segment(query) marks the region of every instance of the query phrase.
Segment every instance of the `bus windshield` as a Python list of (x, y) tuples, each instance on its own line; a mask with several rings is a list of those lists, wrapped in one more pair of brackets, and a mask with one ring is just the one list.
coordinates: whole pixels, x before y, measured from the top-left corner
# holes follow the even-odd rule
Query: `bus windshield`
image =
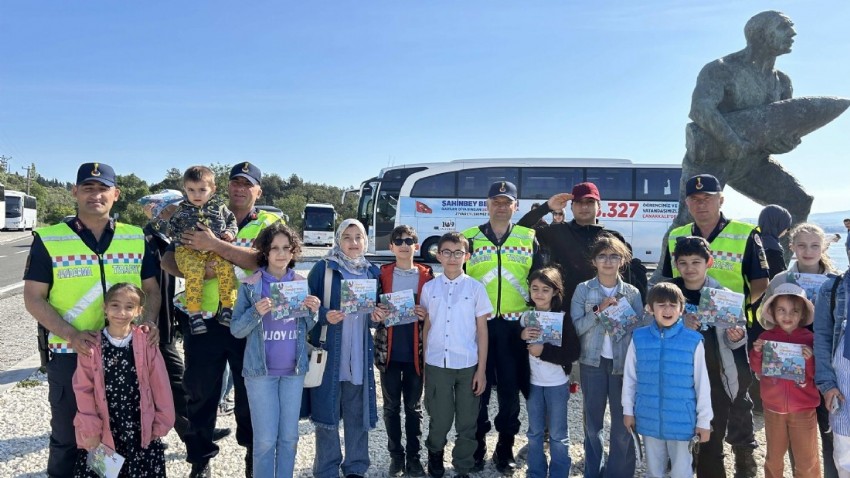
[(6, 196), (6, 212), (5, 217), (10, 218), (14, 218), (22, 216), (22, 198), (15, 196)]
[(305, 210), (304, 229), (312, 231), (334, 231), (334, 226), (335, 214), (333, 209), (323, 208), (306, 208)]

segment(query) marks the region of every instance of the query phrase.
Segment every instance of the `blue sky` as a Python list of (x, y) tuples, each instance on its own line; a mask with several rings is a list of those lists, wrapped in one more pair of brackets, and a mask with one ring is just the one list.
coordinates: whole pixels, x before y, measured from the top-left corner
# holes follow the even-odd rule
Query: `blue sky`
[[(684, 128), (696, 75), (704, 63), (744, 47), (743, 25), (751, 15), (770, 8), (786, 12), (799, 31), (792, 54), (780, 57), (776, 65), (791, 76), (796, 95), (832, 95), (850, 97), (850, 38), (845, 27), (850, 10), (848, 1), (512, 1), (425, 1), (67, 2), (4, 0), (0, 4), (0, 109), (0, 153), (11, 157), (15, 170), (34, 162), (41, 175), (72, 181), (78, 162), (99, 161), (113, 165), (120, 174), (132, 172), (152, 183), (161, 179), (168, 168), (201, 163), (254, 161), (266, 171), (341, 186), (356, 185), (387, 165), (478, 157), (618, 157), (644, 163), (679, 163), (684, 152)], [(843, 153), (850, 150), (850, 112), (803, 139), (801, 147), (780, 159), (816, 197), (813, 212), (849, 209), (844, 178), (850, 177), (850, 163)], [(758, 206), (730, 193), (726, 209), (738, 216), (756, 216)]]

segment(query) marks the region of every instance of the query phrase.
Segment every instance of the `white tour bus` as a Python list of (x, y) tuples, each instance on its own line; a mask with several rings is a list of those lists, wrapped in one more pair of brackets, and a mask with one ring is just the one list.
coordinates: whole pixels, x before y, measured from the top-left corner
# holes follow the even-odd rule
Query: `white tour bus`
[[(486, 198), (489, 187), (493, 182), (503, 180), (512, 182), (518, 187), (519, 209), (512, 220), (517, 221), (536, 203), (543, 203), (555, 193), (570, 192), (575, 184), (589, 180), (598, 186), (602, 200), (598, 217), (607, 227), (618, 231), (631, 243), (635, 256), (645, 262), (659, 263), (659, 244), (678, 211), (679, 185), (682, 166), (671, 164), (635, 164), (626, 159), (560, 158), (520, 158), (516, 159), (466, 159), (440, 163), (427, 163), (398, 166), (383, 169), (378, 176), (361, 183), (357, 218), (366, 226), (369, 239), (369, 254), (389, 255), (389, 236), (395, 226), (405, 224), (415, 227), (419, 237), (421, 259), (435, 260), (437, 239), (445, 232), (460, 231), (487, 222)], [(569, 205), (565, 211), (567, 221), (573, 219)], [(543, 219), (551, 222), (551, 215)]]
[(311, 203), (306, 205), (302, 215), (303, 221), (303, 243), (306, 245), (323, 245), (332, 246), (334, 242), (336, 215), (333, 205), (324, 203)]
[(4, 185), (0, 182), (0, 218), (5, 218), (5, 189)]
[(6, 190), (5, 193), (5, 229), (11, 230), (14, 229), (26, 230), (35, 228), (37, 219), (37, 202), (35, 197), (19, 191)]

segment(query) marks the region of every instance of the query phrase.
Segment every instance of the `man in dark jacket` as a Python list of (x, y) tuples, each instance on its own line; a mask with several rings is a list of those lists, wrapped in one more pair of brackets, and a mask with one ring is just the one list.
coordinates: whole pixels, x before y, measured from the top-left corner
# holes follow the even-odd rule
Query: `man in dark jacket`
[(525, 214), (517, 224), (532, 228), (540, 218), (553, 211), (564, 210), (569, 201), (574, 219), (568, 222), (553, 223), (544, 228), (537, 229), (537, 238), (542, 247), (548, 249), (551, 262), (561, 267), (564, 286), (564, 299), (561, 308), (567, 313), (570, 309), (571, 299), (578, 284), (593, 278), (597, 274), (591, 263), (590, 253), (592, 244), (601, 234), (611, 234), (626, 243), (625, 238), (618, 232), (606, 228), (596, 220), (600, 205), (600, 194), (596, 185), (590, 182), (584, 182), (574, 186), (571, 193), (561, 193), (553, 195), (547, 202)]

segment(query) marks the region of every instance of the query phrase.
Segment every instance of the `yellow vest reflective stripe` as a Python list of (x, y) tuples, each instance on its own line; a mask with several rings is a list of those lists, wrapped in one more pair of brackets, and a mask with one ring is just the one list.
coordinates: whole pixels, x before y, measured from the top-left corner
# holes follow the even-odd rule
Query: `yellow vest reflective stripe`
[[(40, 229), (36, 232), (43, 242), (52, 262), (53, 280), (48, 302), (62, 318), (78, 330), (96, 330), (104, 327), (103, 298), (107, 289), (116, 283), (127, 282), (141, 287), (141, 270), (145, 249), (144, 234), (141, 228), (116, 222), (113, 238), (108, 248), (99, 258), (66, 223), (59, 224)], [(59, 351), (69, 351), (66, 340), (51, 333), (48, 340), (51, 347)]]
[[(716, 280), (723, 286), (735, 292), (743, 293), (746, 279), (743, 274), (743, 260), (748, 238), (757, 226), (732, 220), (722, 229), (718, 235), (710, 244), (714, 261), (712, 266), (706, 273)], [(672, 259), (677, 237), (692, 235), (692, 223), (675, 229), (670, 232), (668, 244), (672, 265), (673, 277), (679, 277), (680, 275)], [(749, 304), (750, 298), (745, 296), (745, 305)], [(748, 317), (750, 323), (753, 317)], [(744, 310), (749, 310), (746, 306)]]
[[(260, 210), (257, 215), (257, 218), (251, 221), (238, 231), (237, 235), (233, 243), (238, 246), (249, 248), (253, 246), (253, 242), (262, 230), (269, 225), (282, 219), (271, 212)], [(204, 282), (202, 293), (202, 302), (201, 306), (203, 318), (208, 319), (214, 317), (218, 311), (220, 302), (218, 287), (218, 279), (214, 278)], [(174, 303), (177, 308), (184, 312), (187, 311), (185, 303), (185, 294), (181, 293), (175, 296)], [(235, 267), (237, 279), (241, 279), (251, 274), (252, 270)]]
[(535, 231), (532, 229), (514, 225), (510, 234), (500, 248), (494, 244), (476, 227), (468, 229), (462, 233), (472, 242), (471, 256), (466, 265), (467, 274), (478, 280), (484, 285), (495, 311), (494, 316), (500, 315), (507, 320), (518, 320), (523, 311), (527, 310), (528, 292), (527, 279), (532, 265)]

